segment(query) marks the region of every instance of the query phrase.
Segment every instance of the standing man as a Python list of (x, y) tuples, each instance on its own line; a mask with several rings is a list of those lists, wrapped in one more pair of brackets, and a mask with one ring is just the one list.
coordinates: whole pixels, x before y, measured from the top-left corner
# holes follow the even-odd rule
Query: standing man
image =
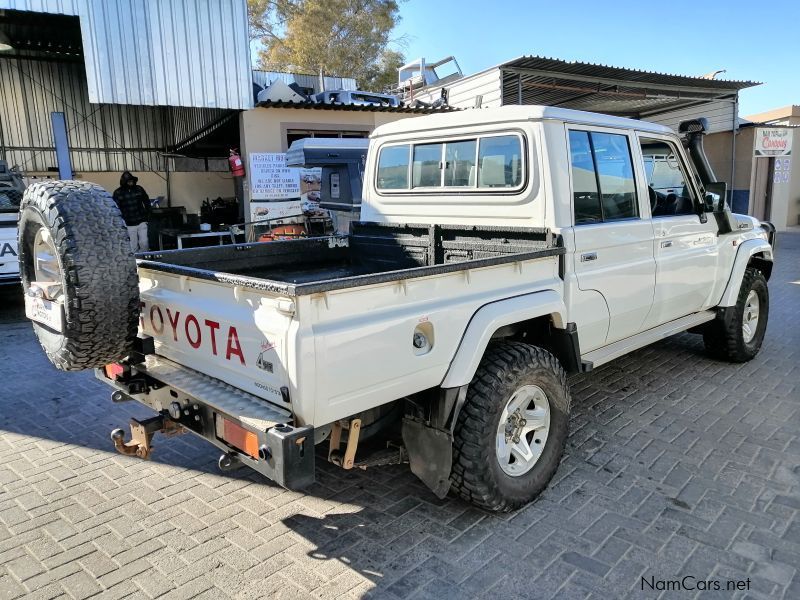
[(130, 239), (131, 249), (133, 253), (149, 251), (148, 232), (148, 222), (150, 215), (150, 202), (147, 193), (141, 186), (137, 185), (138, 179), (128, 171), (124, 171), (120, 179), (120, 187), (114, 191), (113, 198), (120, 210), (127, 227)]

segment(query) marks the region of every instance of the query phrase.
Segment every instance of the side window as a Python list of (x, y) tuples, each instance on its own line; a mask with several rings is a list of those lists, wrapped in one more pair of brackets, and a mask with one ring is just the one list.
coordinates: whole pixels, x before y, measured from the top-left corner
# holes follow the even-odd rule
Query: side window
[(520, 185), (522, 181), (522, 150), (519, 136), (498, 136), (481, 138), (478, 159), (479, 163), (478, 188), (492, 188), (501, 187), (512, 188)]
[(476, 174), (475, 169), (475, 161), (477, 145), (476, 140), (463, 140), (465, 141), (448, 142), (445, 146), (445, 163), (444, 186), (449, 187), (474, 187)]
[(571, 130), (569, 132), (572, 178), (573, 184), (575, 225), (602, 221), (602, 213), (600, 207), (600, 198), (597, 175), (594, 164), (588, 132)]
[(431, 144), (415, 145), (413, 149), (412, 178), (412, 187), (437, 187), (441, 185), (441, 176), (440, 165), (442, 158), (442, 143)]
[(410, 145), (393, 146), (383, 147), (380, 152), (378, 163), (377, 188), (382, 189), (391, 190), (408, 188), (408, 170), (410, 149)]
[(639, 216), (633, 168), (628, 138), (626, 135), (570, 130), (569, 135), (574, 199), (575, 225), (635, 218)]
[(695, 206), (692, 193), (685, 170), (681, 164), (680, 156), (672, 143), (661, 140), (645, 138), (640, 138), (640, 142), (643, 156), (652, 216), (657, 217), (696, 214)]

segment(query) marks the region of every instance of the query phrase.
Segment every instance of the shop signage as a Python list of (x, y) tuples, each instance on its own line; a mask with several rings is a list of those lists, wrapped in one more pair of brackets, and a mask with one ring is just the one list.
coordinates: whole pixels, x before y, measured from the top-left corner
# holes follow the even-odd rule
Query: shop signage
[(758, 157), (791, 156), (793, 130), (788, 128), (756, 128), (754, 144), (754, 156)]
[(252, 153), (249, 155), (250, 163), (249, 179), (250, 183), (250, 196), (252, 200), (286, 200), (301, 197), (300, 182), (300, 169), (286, 167), (286, 153)]

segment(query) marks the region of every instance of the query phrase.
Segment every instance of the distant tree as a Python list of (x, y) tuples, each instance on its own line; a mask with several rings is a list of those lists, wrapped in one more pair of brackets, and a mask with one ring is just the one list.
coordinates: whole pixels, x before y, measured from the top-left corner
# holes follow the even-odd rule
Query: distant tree
[(402, 52), (391, 48), (389, 44), (403, 44), (403, 39), (392, 39), (392, 32), (400, 19), (398, 0), (248, 0), (251, 39), (258, 41), (262, 47), (258, 56), (258, 67), (266, 70), (317, 73), (321, 70), (326, 74), (355, 78), (360, 88), (375, 91), (383, 91), (397, 82), (397, 68), (405, 62)]

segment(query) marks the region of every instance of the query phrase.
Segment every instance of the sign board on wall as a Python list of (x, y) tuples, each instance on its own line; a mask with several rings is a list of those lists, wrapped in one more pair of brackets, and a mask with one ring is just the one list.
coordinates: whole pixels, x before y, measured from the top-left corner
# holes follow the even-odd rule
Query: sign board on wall
[(250, 220), (255, 221), (267, 219), (281, 219), (286, 217), (302, 215), (306, 203), (318, 204), (320, 191), (321, 167), (306, 169), (286, 166), (286, 153), (251, 153), (249, 157), (250, 169), (249, 176), (250, 198)]
[(249, 155), (250, 163), (249, 177), (250, 183), (250, 194), (251, 200), (284, 200), (301, 197), (299, 169), (286, 167), (286, 153), (252, 153)]
[(303, 214), (301, 201), (299, 198), (287, 201), (270, 201), (272, 202), (256, 201), (250, 203), (250, 221), (254, 222), (292, 217), (296, 217)]
[(791, 156), (793, 130), (789, 128), (757, 128), (754, 140), (754, 157), (761, 157), (786, 156)]
[(779, 158), (774, 159), (774, 164), (773, 183), (787, 183), (790, 181), (791, 169), (791, 160), (788, 158)]

